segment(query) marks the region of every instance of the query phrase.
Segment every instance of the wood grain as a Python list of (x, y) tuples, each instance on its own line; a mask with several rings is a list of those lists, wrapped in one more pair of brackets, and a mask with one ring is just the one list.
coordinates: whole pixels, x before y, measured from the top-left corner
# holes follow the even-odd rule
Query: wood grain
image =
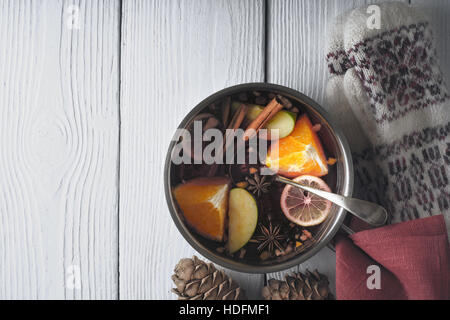
[[(0, 99), (0, 144), (2, 148), (0, 155), (0, 299), (117, 299), (118, 264), (117, 219), (118, 112), (119, 1), (45, 1), (9, 0), (0, 2)], [(71, 4), (79, 8), (80, 29), (68, 29), (67, 24), (68, 8)], [(70, 265), (80, 272), (81, 288), (73, 290), (66, 286)]]
[(446, 0), (411, 0), (411, 4), (418, 7), (426, 13), (432, 25), (439, 62), (441, 69), (443, 72), (446, 79), (447, 87), (450, 91), (450, 22), (448, 17), (450, 16), (450, 1)]
[[(335, 16), (344, 11), (373, 2), (368, 0), (267, 0), (268, 7), (265, 13), (265, 0), (199, 0), (194, 3), (188, 0), (104, 0), (0, 0), (0, 144), (2, 148), (0, 155), (0, 299), (117, 299), (119, 295), (123, 299), (172, 299), (170, 276), (176, 261), (195, 253), (180, 235), (170, 218), (163, 193), (162, 166), (169, 140), (181, 119), (200, 100), (219, 89), (238, 83), (264, 80), (285, 85), (301, 91), (323, 104), (328, 75), (324, 58), (325, 35)], [(410, 0), (412, 4), (422, 7), (431, 16), (441, 67), (450, 85), (450, 3), (446, 0)], [(326, 248), (294, 270), (317, 269), (329, 276), (334, 287), (335, 255)], [(259, 298), (264, 276), (228, 272), (248, 291), (251, 298)], [(65, 285), (71, 265), (81, 271), (81, 288), (73, 290)], [(79, 10), (79, 28), (69, 29), (70, 8)], [(120, 201), (119, 206), (119, 130), (121, 126)], [(287, 271), (266, 276), (281, 278)], [(121, 104), (121, 119), (119, 119), (119, 87)]]
[[(122, 35), (121, 102), (120, 239), (120, 299), (175, 299), (170, 290), (173, 286), (171, 279), (174, 267), (180, 258), (192, 256), (195, 252), (181, 236), (170, 217), (163, 190), (163, 164), (168, 146), (176, 128), (185, 115), (201, 100), (219, 89), (239, 83), (264, 80), (264, 24), (263, 0), (235, 1), (231, 0), (211, 1), (137, 1), (124, 0), (123, 5)], [(263, 279), (261, 275), (250, 275), (228, 272), (246, 289), (250, 297), (258, 298)]]

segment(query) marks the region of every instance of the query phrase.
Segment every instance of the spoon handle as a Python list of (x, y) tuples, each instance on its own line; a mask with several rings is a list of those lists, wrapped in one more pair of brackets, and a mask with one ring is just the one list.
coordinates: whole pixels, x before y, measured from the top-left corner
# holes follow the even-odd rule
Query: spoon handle
[(294, 186), (302, 189), (327, 200), (343, 208), (357, 217), (373, 226), (381, 226), (385, 224), (387, 220), (387, 211), (380, 205), (370, 202), (340, 195), (309, 187), (304, 186), (289, 179), (279, 176), (275, 179), (280, 182)]

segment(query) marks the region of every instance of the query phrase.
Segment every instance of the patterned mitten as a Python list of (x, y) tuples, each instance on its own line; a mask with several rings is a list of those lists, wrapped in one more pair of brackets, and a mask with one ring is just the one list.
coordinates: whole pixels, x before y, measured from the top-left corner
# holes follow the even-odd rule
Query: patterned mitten
[(386, 203), (384, 196), (384, 191), (387, 183), (379, 168), (367, 151), (372, 150), (370, 142), (354, 113), (350, 105), (349, 98), (345, 95), (344, 86), (344, 78), (346, 73), (352, 66), (344, 48), (344, 26), (349, 13), (344, 13), (336, 18), (333, 26), (329, 32), (329, 38), (327, 42), (327, 60), (330, 76), (328, 83), (327, 82), (326, 97), (327, 103), (330, 107), (330, 111), (341, 127), (351, 147), (353, 157), (355, 178), (353, 195), (358, 198), (382, 204)]
[[(430, 25), (420, 13), (404, 3), (384, 3), (380, 7), (381, 29), (368, 29), (367, 24), (368, 15), (365, 8), (355, 10), (345, 16), (345, 21), (340, 20), (331, 37), (327, 59), (331, 75), (327, 90), (328, 103), (341, 115), (341, 126), (348, 127), (346, 134), (354, 152), (356, 179), (362, 187), (359, 191), (367, 194), (362, 198), (373, 199), (372, 191), (390, 213), (391, 223), (439, 214), (444, 214), (450, 232), (450, 100), (437, 62)], [(350, 116), (342, 120), (344, 112)], [(335, 34), (340, 29), (343, 33)]]

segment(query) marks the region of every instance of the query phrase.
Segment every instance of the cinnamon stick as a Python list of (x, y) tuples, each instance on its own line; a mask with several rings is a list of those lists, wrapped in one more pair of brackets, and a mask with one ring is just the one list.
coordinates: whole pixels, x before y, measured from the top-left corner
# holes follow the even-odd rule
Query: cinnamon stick
[[(248, 109), (247, 105), (241, 103), (241, 107), (237, 110), (233, 116), (227, 129), (237, 130), (239, 128), (246, 116)], [(229, 137), (234, 133), (230, 132), (226, 132), (226, 134), (224, 144), (224, 150), (225, 152), (229, 145)]]
[(271, 100), (271, 101), (262, 111), (258, 116), (258, 117), (251, 122), (244, 133), (244, 141), (247, 141), (263, 127), (282, 109), (283, 109), (283, 105), (278, 102), (276, 97)]
[[(243, 104), (242, 103), (238, 110), (235, 112), (226, 129), (231, 129), (235, 130), (239, 128), (245, 118), (248, 109), (247, 105)], [(229, 138), (232, 133), (226, 131), (225, 129), (225, 135), (223, 143), (223, 147), (220, 152), (221, 152), (220, 157), (222, 156), (229, 146)], [(215, 163), (213, 164), (212, 164), (209, 171), (207, 175), (208, 176), (210, 177), (215, 175), (216, 174), (219, 167), (219, 164)]]
[(228, 126), (228, 129), (233, 129), (235, 130), (239, 128), (245, 118), (247, 111), (248, 107), (246, 106), (248, 105), (242, 104), (241, 105), (237, 111), (235, 113)]
[(230, 114), (231, 106), (231, 97), (227, 97), (225, 101), (223, 102), (222, 111), (222, 119), (225, 129), (228, 125), (228, 119)]

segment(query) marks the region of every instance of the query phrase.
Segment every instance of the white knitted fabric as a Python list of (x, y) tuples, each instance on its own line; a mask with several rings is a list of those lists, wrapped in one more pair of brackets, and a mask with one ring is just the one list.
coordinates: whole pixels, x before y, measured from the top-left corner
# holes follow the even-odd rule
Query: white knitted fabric
[(381, 29), (368, 29), (367, 24), (367, 6), (338, 17), (330, 33), (327, 50), (327, 62), (331, 73), (327, 88), (327, 101), (348, 139), (353, 151), (356, 181), (356, 196), (378, 202), (387, 208), (391, 216), (391, 223), (439, 214), (445, 215), (448, 230), (450, 235), (450, 99), (436, 57), (431, 29), (425, 17), (417, 10), (403, 3), (392, 2), (380, 4)]

